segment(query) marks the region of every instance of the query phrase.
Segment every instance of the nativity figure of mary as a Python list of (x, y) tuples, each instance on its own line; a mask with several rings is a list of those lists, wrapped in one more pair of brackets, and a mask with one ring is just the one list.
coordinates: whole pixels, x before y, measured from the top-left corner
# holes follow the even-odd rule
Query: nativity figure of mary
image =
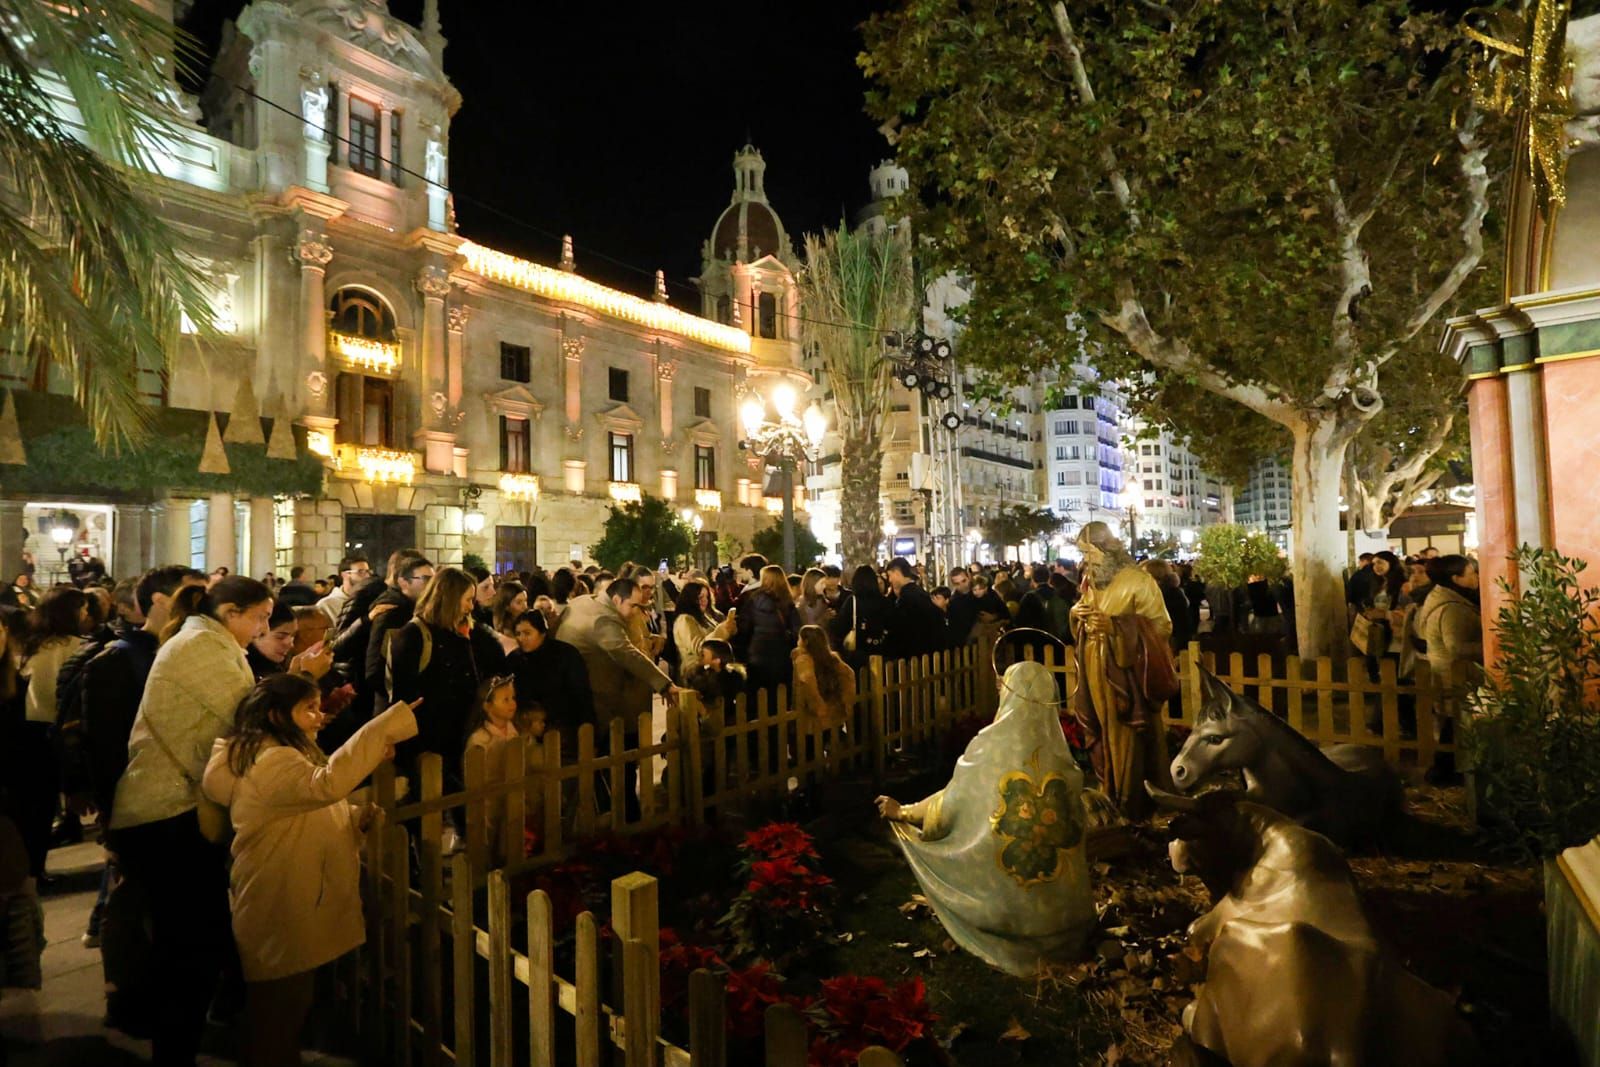
[(877, 798), (880, 811), (888, 821), (928, 901), (954, 942), (991, 965), (1018, 976), (1033, 976), (1043, 964), (1078, 959), (1096, 919), (1086, 860), (1082, 776), (1072, 757), (1060, 724), (1057, 686), (1050, 672), (1038, 662), (1011, 665), (1002, 679), (998, 714), (967, 746), (945, 788), (915, 804), (903, 805), (888, 797)]

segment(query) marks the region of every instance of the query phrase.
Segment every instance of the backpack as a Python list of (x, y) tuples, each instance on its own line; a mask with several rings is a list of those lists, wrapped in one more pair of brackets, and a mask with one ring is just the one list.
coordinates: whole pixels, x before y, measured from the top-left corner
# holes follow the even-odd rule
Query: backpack
[(430, 628), (414, 616), (402, 627), (385, 634), (385, 685), (388, 697), (392, 700), (394, 691), (393, 676), (393, 641), (396, 635), (408, 627), (416, 627), (421, 634), (421, 646), (418, 663), (418, 674), (423, 673), (430, 664), (433, 644)]

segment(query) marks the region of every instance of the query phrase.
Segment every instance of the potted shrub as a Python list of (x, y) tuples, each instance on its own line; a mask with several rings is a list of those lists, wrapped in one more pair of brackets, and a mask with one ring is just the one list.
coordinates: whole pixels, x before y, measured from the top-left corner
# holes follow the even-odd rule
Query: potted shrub
[(1593, 1008), (1600, 999), (1600, 930), (1591, 918), (1600, 908), (1600, 743), (1600, 590), (1580, 584), (1586, 564), (1551, 551), (1522, 547), (1513, 560), (1522, 578), (1520, 596), (1502, 581), (1507, 598), (1494, 623), (1500, 650), (1483, 687), (1471, 697), (1462, 737), (1481, 820), (1504, 844), (1544, 863), (1550, 1004), (1558, 1026), (1582, 1051), (1582, 1063), (1600, 1062), (1600, 1017)]

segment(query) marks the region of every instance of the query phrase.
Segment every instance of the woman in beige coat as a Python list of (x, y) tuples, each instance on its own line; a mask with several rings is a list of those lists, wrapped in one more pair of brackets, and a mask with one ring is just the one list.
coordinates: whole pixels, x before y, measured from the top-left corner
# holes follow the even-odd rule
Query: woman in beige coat
[[(1479, 576), (1475, 564), (1465, 556), (1447, 555), (1428, 561), (1427, 569), (1434, 586), (1416, 613), (1415, 631), (1426, 645), (1428, 661), (1439, 696), (1436, 708), (1436, 738), (1442, 743), (1454, 741), (1454, 725), (1465, 689), (1463, 665), (1482, 661), (1482, 628), (1479, 604)], [(1437, 753), (1427, 778), (1436, 785), (1459, 781), (1452, 752)]]
[(365, 941), (359, 886), (359, 847), (376, 809), (355, 810), (346, 799), (394, 751), (393, 746), (418, 734), (414, 704), (399, 702), (361, 728), (330, 757), (324, 756), (313, 740), (322, 726), (319, 687), (303, 675), (284, 673), (264, 678), (241, 703), (230, 735), (217, 740), (203, 778), (203, 790), (212, 800), (229, 808), (233, 829), (231, 887), (232, 924), (248, 992), (246, 1062), (253, 1067), (299, 1065), (299, 1036), (313, 998), (315, 969), (351, 951)]

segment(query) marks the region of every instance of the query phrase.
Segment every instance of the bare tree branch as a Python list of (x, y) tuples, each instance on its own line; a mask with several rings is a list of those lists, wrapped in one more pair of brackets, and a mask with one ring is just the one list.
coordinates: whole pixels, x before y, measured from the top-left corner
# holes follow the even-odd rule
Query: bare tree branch
[[(1077, 92), (1084, 103), (1093, 104), (1096, 98), (1064, 3), (1059, 0), (1052, 7), (1055, 22), (1065, 50)], [(1114, 193), (1132, 228), (1138, 229), (1141, 224), (1137, 209), (1133, 205), (1130, 187), (1118, 163), (1114, 149), (1108, 145), (1102, 149), (1101, 158)]]
[(1372, 291), (1368, 259), (1360, 244), (1360, 234), (1372, 213), (1351, 216), (1336, 178), (1329, 179), (1329, 196), (1339, 241), (1342, 288), (1334, 308), (1332, 319), (1332, 342), (1335, 349), (1345, 360), (1330, 376), (1323, 394), (1335, 400), (1348, 386), (1352, 371), (1360, 361), (1359, 345), (1355, 333), (1356, 305)]
[(1163, 336), (1151, 325), (1142, 303), (1136, 296), (1131, 281), (1125, 279), (1118, 287), (1119, 308), (1116, 314), (1100, 313), (1100, 320), (1109, 328), (1121, 335), (1132, 349), (1154, 366), (1173, 372), (1192, 376), (1208, 391), (1241, 404), (1280, 424), (1291, 425), (1297, 418), (1294, 407), (1261, 385), (1235, 382), (1193, 352), (1186, 342)]

